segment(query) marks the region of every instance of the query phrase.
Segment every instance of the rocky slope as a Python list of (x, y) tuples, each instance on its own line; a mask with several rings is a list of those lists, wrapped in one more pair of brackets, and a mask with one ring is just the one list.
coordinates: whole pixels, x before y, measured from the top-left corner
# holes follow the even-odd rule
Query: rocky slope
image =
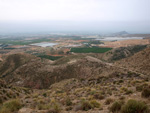
[(6, 82), (4, 80), (0, 79), (0, 105), (4, 102), (11, 99), (14, 99), (22, 97), (23, 95), (27, 95), (31, 93), (33, 91), (30, 89), (21, 87), (17, 87), (10, 85)]
[(150, 48), (148, 48), (144, 49), (145, 50), (139, 52), (128, 58), (123, 59), (120, 61), (116, 62), (116, 65), (119, 66), (127, 68), (131, 70), (138, 71), (136, 72), (142, 73), (146, 75), (150, 75)]
[[(44, 88), (48, 88), (53, 84), (61, 81), (67, 79), (76, 78), (80, 80), (83, 79), (94, 79), (101, 76), (105, 76), (116, 75), (122, 73), (128, 73), (129, 68), (132, 70), (138, 70), (138, 71), (143, 73), (144, 74), (149, 74), (149, 64), (145, 64), (149, 61), (149, 56), (145, 56), (149, 54), (150, 53), (146, 53), (150, 50), (148, 49), (144, 50), (146, 55), (139, 57), (133, 57), (135, 56), (139, 56), (139, 54), (143, 54), (144, 52), (139, 53), (136, 55), (135, 53), (142, 50), (148, 46), (144, 45), (146, 46), (142, 45), (140, 46), (133, 46), (126, 48), (121, 48), (115, 49), (109, 52), (105, 53), (101, 56), (99, 58), (106, 61), (113, 61), (121, 59), (128, 57), (129, 59), (125, 59), (120, 61), (120, 62), (115, 63), (118, 65), (114, 66), (113, 64), (106, 63), (94, 57), (96, 57), (97, 56), (92, 57), (87, 55), (74, 55), (62, 58), (54, 62), (52, 62), (49, 60), (44, 60), (34, 56), (26, 54), (15, 54), (7, 56), (0, 66), (0, 71), (1, 75), (5, 81), (6, 80), (9, 84), (12, 84), (18, 86), (28, 87), (40, 89)], [(130, 57), (131, 55), (135, 54), (134, 56)], [(127, 69), (121, 68), (119, 67), (124, 67)], [(141, 66), (144, 65), (144, 67)]]
[[(77, 59), (74, 59), (70, 60), (64, 64), (57, 65), (55, 62), (53, 64), (49, 62), (45, 61), (43, 61), (40, 59), (35, 59), (23, 65), (18, 68), (12, 73), (4, 78), (7, 82), (12, 84), (14, 85), (27, 87), (38, 88), (46, 88), (50, 87), (51, 84), (61, 81), (61, 80), (74, 78), (81, 79), (87, 79), (95, 78), (101, 76), (107, 76), (119, 73), (128, 73), (124, 70), (110, 65), (112, 64), (107, 64), (103, 62), (96, 58), (88, 56), (85, 56), (85, 57)], [(60, 59), (63, 60), (65, 59)]]
[[(116, 63), (116, 65), (109, 63), (104, 62), (94, 57), (88, 55), (78, 56), (77, 55), (73, 56), (65, 57), (54, 62), (53, 62), (35, 57), (31, 57), (31, 59), (24, 63), (19, 63), (21, 64), (10, 73), (2, 77), (6, 82), (0, 79), (0, 113), (58, 113), (99, 113), (115, 113), (113, 112), (122, 113), (129, 113), (123, 111), (130, 109), (135, 109), (132, 111), (143, 113), (149, 113), (150, 103), (149, 99), (150, 95), (150, 83), (149, 79), (143, 77), (139, 74), (130, 69), (141, 69), (139, 68), (134, 68), (135, 65), (139, 65), (143, 70), (145, 66), (146, 68), (145, 72), (148, 72), (149, 68), (149, 64), (148, 64), (150, 56), (150, 49), (148, 48), (140, 52), (139, 52), (132, 56), (121, 60)], [(128, 100), (132, 99), (133, 104), (128, 105)], [(17, 87), (20, 86), (31, 87), (31, 89), (22, 87)], [(7, 58), (1, 63), (7, 62)], [(12, 65), (8, 65), (8, 70), (10, 67)]]
[(104, 53), (101, 57), (102, 60), (104, 60), (108, 62), (112, 62), (123, 59), (124, 58), (130, 57), (131, 56), (138, 52), (143, 50), (143, 49), (147, 48), (147, 45), (138, 45), (134, 46), (123, 47), (112, 49), (111, 51)]
[(5, 56), (3, 56), (3, 60), (0, 64), (0, 77), (3, 77), (8, 75), (15, 71), (17, 68), (28, 62), (30, 62), (30, 60), (36, 58), (33, 56), (28, 54), (20, 53), (18, 54), (13, 54)]

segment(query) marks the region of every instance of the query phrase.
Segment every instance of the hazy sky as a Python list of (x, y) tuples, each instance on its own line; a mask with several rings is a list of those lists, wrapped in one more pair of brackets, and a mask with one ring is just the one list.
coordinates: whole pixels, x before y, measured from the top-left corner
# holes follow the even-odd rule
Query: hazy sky
[(38, 30), (40, 31), (40, 26), (42, 31), (65, 30), (94, 30), (107, 31), (128, 30), (131, 32), (149, 32), (150, 26), (150, 0), (0, 0), (0, 32), (4, 31), (6, 32), (12, 30), (20, 31), (27, 30), (35, 31)]

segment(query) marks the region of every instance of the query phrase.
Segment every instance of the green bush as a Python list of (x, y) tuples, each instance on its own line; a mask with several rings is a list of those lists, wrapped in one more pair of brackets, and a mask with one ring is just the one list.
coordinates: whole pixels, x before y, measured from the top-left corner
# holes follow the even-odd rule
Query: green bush
[(143, 102), (134, 100), (130, 99), (132, 100), (128, 100), (128, 102), (124, 105), (123, 105), (121, 109), (121, 113), (148, 113), (148, 106)]
[(42, 96), (47, 97), (47, 94), (45, 93), (42, 94), (44, 95)]
[(72, 105), (71, 99), (68, 97), (67, 96), (66, 100), (65, 104), (66, 102), (66, 106), (68, 106)]
[(0, 113), (9, 113), (19, 110), (22, 106), (21, 102), (19, 101), (21, 100), (15, 99), (11, 100), (10, 100), (6, 102), (2, 105), (0, 109)]
[(101, 104), (95, 100), (89, 100), (91, 101), (87, 100), (81, 100), (81, 102), (76, 106), (76, 110), (80, 110), (87, 111), (91, 109), (98, 108), (102, 107), (101, 106)]
[(128, 94), (126, 95), (131, 94), (134, 92), (131, 90), (127, 90), (125, 94)]
[(123, 87), (121, 87), (121, 90), (125, 92), (128, 90), (127, 88)]
[(43, 60), (43, 58), (51, 60), (55, 61), (53, 60), (57, 60), (63, 57), (64, 56), (56, 56), (44, 55), (39, 55), (38, 57), (42, 58)]
[(48, 112), (49, 113), (60, 113), (61, 112), (61, 108), (60, 104), (59, 104), (54, 100), (56, 99), (52, 100), (51, 100), (50, 104), (50, 108)]
[(37, 105), (37, 108), (40, 110), (46, 110), (50, 109), (51, 106), (48, 104), (43, 104), (41, 103)]
[(84, 101), (86, 100), (82, 101), (81, 105), (81, 109), (85, 111), (87, 111), (93, 108), (93, 107), (90, 103), (89, 101)]
[(146, 88), (142, 91), (141, 96), (145, 98), (149, 98), (150, 96), (150, 89), (148, 88)]
[(107, 105), (111, 104), (114, 100), (111, 98), (107, 98), (105, 102), (106, 106)]
[(90, 48), (71, 48), (71, 52), (78, 53), (104, 53), (112, 49), (113, 48), (102, 48), (96, 47), (92, 47)]
[(104, 95), (97, 93), (95, 95), (94, 93), (94, 98), (97, 99), (101, 100), (105, 98)]
[(122, 105), (121, 101), (118, 101), (114, 102), (110, 108), (110, 110), (112, 113), (116, 113), (120, 111), (122, 106)]
[(0, 104), (4, 103), (3, 102), (3, 96), (0, 96)]
[(141, 92), (143, 88), (143, 86), (141, 85), (137, 86), (136, 87), (136, 91)]
[(148, 84), (146, 83), (144, 83), (144, 84), (136, 86), (136, 91), (137, 91), (141, 92), (144, 88), (148, 88)]
[(91, 100), (90, 103), (91, 104), (93, 108), (100, 108), (101, 104), (99, 103), (95, 100)]

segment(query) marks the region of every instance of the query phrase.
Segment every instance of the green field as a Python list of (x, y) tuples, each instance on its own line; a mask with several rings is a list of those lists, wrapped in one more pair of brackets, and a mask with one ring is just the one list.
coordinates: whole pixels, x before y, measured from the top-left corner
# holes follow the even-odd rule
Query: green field
[(52, 60), (53, 60), (53, 61), (63, 57), (64, 56), (55, 56), (43, 55), (39, 55), (38, 57), (47, 59)]
[(19, 45), (27, 45), (35, 43), (45, 42), (52, 41), (49, 39), (44, 38), (42, 39), (37, 39), (29, 40), (25, 40), (13, 39), (15, 40), (9, 39), (0, 39), (0, 43), (5, 44)]
[(71, 48), (71, 51), (69, 52), (80, 53), (104, 53), (112, 49), (113, 48), (101, 48), (97, 47), (94, 47), (90, 48)]

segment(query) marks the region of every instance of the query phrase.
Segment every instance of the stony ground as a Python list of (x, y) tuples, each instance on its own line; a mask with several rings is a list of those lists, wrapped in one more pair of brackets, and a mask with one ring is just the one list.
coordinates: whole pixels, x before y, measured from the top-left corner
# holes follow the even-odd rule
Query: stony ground
[[(143, 91), (144, 87), (148, 87), (150, 85), (150, 81), (148, 79), (142, 78), (140, 76), (133, 73), (129, 73), (128, 75), (118, 75), (115, 77), (101, 77), (98, 79), (85, 80), (71, 79), (65, 80), (52, 85), (49, 89), (36, 90), (35, 88), (34, 90), (26, 89), (18, 94), (21, 96), (8, 98), (10, 99), (19, 98), (22, 104), (22, 106), (18, 111), (18, 113), (71, 113), (85, 113), (83, 112), (90, 113), (106, 113), (110, 112), (110, 109), (113, 103), (117, 101), (121, 101), (125, 103), (130, 99), (141, 100), (145, 102), (149, 107), (150, 103), (150, 100), (141, 96), (141, 92)], [(4, 103), (6, 102), (8, 101), (4, 101)]]
[[(0, 113), (149, 113), (150, 105), (150, 83), (149, 76), (145, 76), (144, 74), (128, 68), (126, 67), (111, 63), (107, 63), (100, 60), (96, 58), (89, 56), (84, 57), (79, 60), (74, 59), (69, 61), (64, 65), (63, 63), (60, 65), (64, 66), (60, 68), (58, 64), (49, 65), (49, 62), (44, 68), (42, 62), (39, 67), (46, 70), (52, 65), (57, 68), (58, 73), (53, 73), (55, 74), (62, 75), (61, 81), (57, 81), (50, 85), (45, 88), (39, 89), (27, 88), (11, 85), (7, 83), (7, 79), (6, 81), (0, 79)], [(61, 70), (66, 69), (67, 71), (68, 67), (66, 65), (67, 64), (74, 67), (68, 69), (72, 69), (72, 71), (69, 71), (69, 74)], [(38, 73), (33, 77), (42, 76), (42, 73)], [(28, 64), (23, 65), (22, 69), (26, 69), (24, 67), (31, 64), (32, 62)], [(76, 76), (68, 77), (75, 73), (81, 76)], [(127, 112), (126, 109), (132, 109), (131, 112)], [(58, 78), (53, 77), (53, 80), (57, 79), (61, 76), (57, 76)], [(31, 76), (28, 72), (27, 78)], [(142, 55), (148, 56), (146, 53)], [(44, 81), (42, 82), (47, 82), (45, 78)], [(31, 69), (30, 72), (34, 72)], [(24, 77), (26, 74), (24, 71)], [(68, 78), (62, 78), (66, 76)], [(42, 78), (38, 78), (38, 82), (39, 80)], [(37, 68), (34, 67), (30, 69)], [(38, 60), (39, 62), (42, 60)]]

